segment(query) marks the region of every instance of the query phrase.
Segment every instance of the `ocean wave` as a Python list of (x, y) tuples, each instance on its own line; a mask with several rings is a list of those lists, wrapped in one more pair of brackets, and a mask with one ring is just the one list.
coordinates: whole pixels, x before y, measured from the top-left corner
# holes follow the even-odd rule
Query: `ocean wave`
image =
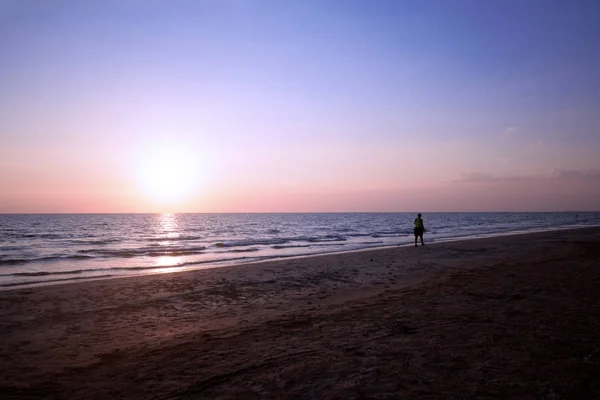
[(77, 260), (81, 260), (86, 259), (93, 258), (93, 256), (83, 255), (65, 255), (61, 256), (53, 256), (30, 258), (16, 258), (0, 260), (0, 265), (16, 265), (37, 262), (51, 261), (62, 260), (70, 260), (68, 259)]
[(310, 247), (317, 247), (334, 246), (344, 246), (347, 244), (345, 243), (340, 243), (336, 242), (334, 243), (330, 243), (324, 242), (326, 243), (321, 242), (321, 243), (316, 244)]
[(190, 241), (204, 239), (205, 237), (206, 236), (192, 235), (183, 235), (181, 236), (177, 236), (167, 237), (169, 236), (161, 237), (150, 237), (144, 238), (144, 240), (152, 242), (173, 241)]
[(13, 265), (24, 264), (30, 261), (31, 260), (25, 259), (20, 259), (16, 258), (18, 259), (8, 259), (0, 260), (0, 265)]
[(77, 275), (89, 272), (101, 272), (114, 270), (118, 270), (118, 268), (101, 268), (99, 269), (82, 269), (62, 271), (47, 271), (25, 272), (20, 272), (0, 274), (0, 277), (38, 277), (42, 276), (65, 275)]
[(403, 230), (387, 231), (377, 231), (371, 234), (370, 236), (374, 238), (385, 237), (395, 237), (400, 235), (404, 235), (408, 234), (413, 233), (413, 229), (401, 229)]
[(11, 232), (8, 232), (4, 233), (5, 236), (13, 238), (34, 238), (38, 236), (36, 234), (26, 233)]
[(226, 242), (216, 242), (213, 246), (218, 248), (227, 247), (241, 247), (259, 245), (273, 245), (289, 243), (290, 239), (284, 238), (273, 238), (271, 239), (250, 239), (234, 241)]
[(105, 239), (88, 239), (90, 240), (82, 239), (73, 239), (69, 240), (69, 242), (78, 244), (89, 245), (102, 245), (116, 243), (121, 241), (121, 239), (115, 238), (109, 238)]
[(59, 233), (47, 232), (43, 233), (21, 232), (5, 232), (0, 235), (12, 240), (29, 239), (45, 239), (51, 241), (58, 240), (56, 241), (65, 240), (71, 243), (82, 243), (101, 244), (106, 243), (106, 244), (120, 241), (120, 239), (116, 237), (112, 238), (99, 238), (93, 234), (85, 234), (81, 232), (76, 233), (74, 232), (63, 232)]
[(99, 257), (132, 258), (130, 257), (145, 256), (155, 257), (168, 256), (177, 256), (203, 254), (206, 249), (205, 245), (195, 247), (144, 247), (136, 249), (135, 248), (119, 249), (85, 249), (77, 251), (83, 254), (93, 254)]
[(378, 231), (366, 233), (365, 232), (355, 233), (348, 233), (347, 236), (356, 237), (361, 237), (368, 236), (376, 238), (381, 237), (391, 237), (411, 234), (414, 231), (411, 229), (401, 229), (394, 231)]
[(136, 271), (157, 269), (163, 267), (127, 267), (107, 268), (85, 269), (81, 269), (61, 271), (47, 271), (25, 272), (18, 272), (6, 274), (0, 274), (0, 277), (38, 277), (43, 276), (66, 275), (79, 275), (94, 272), (122, 271)]
[(310, 242), (329, 242), (344, 241), (348, 240), (346, 238), (342, 236), (332, 235), (327, 235), (323, 237), (314, 237), (307, 240)]
[[(334, 242), (347, 241), (346, 237), (338, 235), (325, 235), (316, 237), (308, 236), (289, 237), (281, 238), (247, 239), (244, 240), (216, 242), (213, 246), (218, 248), (229, 247), (235, 247), (258, 246), (262, 245), (269, 246), (281, 246), (293, 242), (307, 242), (311, 243), (328, 242)], [(289, 246), (295, 246), (294, 244)]]
[(295, 248), (303, 248), (310, 247), (310, 245), (273, 245), (275, 246), (271, 246), (271, 248), (276, 249)]
[[(38, 277), (60, 275), (78, 275), (102, 272), (134, 272), (158, 270), (162, 271), (166, 268), (178, 268), (186, 266), (208, 264), (217, 264), (226, 262), (237, 261), (248, 259), (247, 257), (229, 257), (227, 258), (186, 262), (173, 265), (167, 267), (163, 266), (150, 266), (114, 267), (98, 268), (80, 269), (57, 271), (45, 271), (23, 272), (5, 273), (0, 275), (0, 277)], [(258, 260), (266, 257), (255, 257)]]
[(253, 252), (261, 250), (258, 248), (250, 248), (248, 249), (233, 249), (221, 252), (219, 253), (236, 253), (249, 252)]
[[(35, 281), (20, 282), (4, 283), (0, 283), (0, 287), (4, 287), (6, 288), (13, 287), (17, 287), (21, 286), (39, 284), (44, 283), (65, 282), (85, 279), (89, 279), (89, 277), (69, 277), (71, 278), (51, 279), (47, 279)], [(104, 274), (102, 275), (96, 275), (92, 278), (105, 278), (112, 277), (112, 274)]]
[(28, 277), (43, 276), (55, 275), (72, 274), (80, 273), (80, 271), (69, 271), (67, 272), (28, 272), (9, 274), (4, 274), (0, 275), (1, 276), (24, 276)]
[(23, 247), (21, 246), (3, 245), (0, 245), (0, 251), (17, 251), (22, 250)]

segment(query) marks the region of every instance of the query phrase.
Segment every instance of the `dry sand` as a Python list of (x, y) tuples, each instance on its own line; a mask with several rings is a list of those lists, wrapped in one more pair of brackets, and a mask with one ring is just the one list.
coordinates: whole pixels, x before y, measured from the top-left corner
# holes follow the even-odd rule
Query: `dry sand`
[(256, 399), (463, 399), (467, 398), (600, 399), (600, 228), (573, 230), (434, 244), (419, 249), (400, 247), (189, 272), (77, 283), (0, 292), (0, 398), (103, 399), (113, 398), (152, 399)]

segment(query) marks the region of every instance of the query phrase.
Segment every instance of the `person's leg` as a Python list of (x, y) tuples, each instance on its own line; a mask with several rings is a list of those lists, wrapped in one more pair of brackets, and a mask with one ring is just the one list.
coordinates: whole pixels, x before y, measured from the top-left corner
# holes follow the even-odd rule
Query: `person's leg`
[(423, 234), (422, 232), (420, 236), (421, 244), (423, 247), (424, 245), (424, 243)]
[(415, 247), (417, 247), (417, 243), (418, 237), (419, 236), (415, 235)]

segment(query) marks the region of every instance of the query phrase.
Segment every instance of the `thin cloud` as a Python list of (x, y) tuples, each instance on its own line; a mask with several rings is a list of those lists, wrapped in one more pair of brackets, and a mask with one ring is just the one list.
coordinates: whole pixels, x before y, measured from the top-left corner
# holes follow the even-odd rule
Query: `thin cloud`
[(462, 176), (456, 181), (459, 182), (495, 182), (499, 180), (497, 177), (494, 177), (488, 174), (474, 173), (464, 173), (460, 175)]
[(455, 180), (456, 183), (482, 183), (505, 182), (527, 182), (560, 181), (600, 181), (600, 170), (595, 169), (581, 170), (568, 170), (554, 169), (549, 176), (516, 175), (510, 176), (496, 176), (488, 174), (478, 173), (462, 173), (459, 179)]
[(494, 176), (489, 174), (473, 173), (463, 173), (459, 179), (455, 182), (471, 182), (476, 183), (499, 182), (518, 182), (531, 180), (536, 179), (536, 177), (528, 176), (503, 176), (505, 177), (498, 176)]
[(600, 180), (600, 170), (595, 169), (583, 170), (566, 170), (556, 169), (552, 171), (551, 177), (552, 179), (569, 180)]
[(529, 141), (525, 144), (530, 148), (533, 149), (539, 148), (543, 146), (543, 142), (540, 140), (536, 140), (538, 141)]
[(508, 137), (510, 137), (517, 133), (518, 129), (516, 126), (508, 126), (510, 127), (505, 128), (503, 132), (503, 136)]

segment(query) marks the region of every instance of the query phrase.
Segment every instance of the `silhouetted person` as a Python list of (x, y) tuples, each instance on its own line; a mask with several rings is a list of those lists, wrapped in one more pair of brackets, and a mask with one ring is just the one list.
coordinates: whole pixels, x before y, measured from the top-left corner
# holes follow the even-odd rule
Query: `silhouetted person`
[(414, 221), (414, 229), (415, 243), (415, 247), (417, 247), (417, 240), (419, 237), (421, 241), (421, 245), (424, 246), (424, 244), (423, 235), (425, 230), (423, 220), (420, 213), (419, 213), (417, 217)]

